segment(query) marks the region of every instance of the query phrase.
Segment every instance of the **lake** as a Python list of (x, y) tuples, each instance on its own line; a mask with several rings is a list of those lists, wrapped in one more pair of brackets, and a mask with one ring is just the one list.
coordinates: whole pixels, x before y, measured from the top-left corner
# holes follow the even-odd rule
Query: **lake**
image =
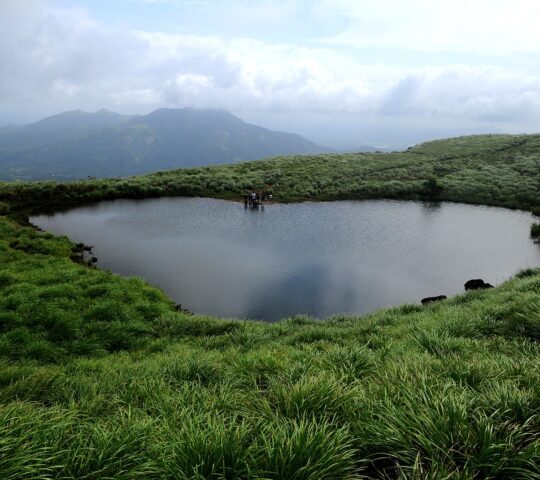
[(350, 201), (267, 205), (257, 210), (245, 209), (243, 203), (201, 198), (158, 198), (160, 199), (107, 201), (53, 214), (32, 217), (31, 222), (52, 233), (68, 235), (73, 241), (93, 245), (99, 267), (127, 276), (136, 275), (161, 288), (173, 299), (192, 312), (228, 317), (258, 319), (272, 321), (297, 314), (305, 314), (322, 318), (338, 313), (365, 313), (384, 307), (407, 303), (419, 303), (422, 297), (462, 293), (465, 281), (480, 277), (496, 286), (523, 268), (540, 265), (540, 246), (533, 243), (529, 236), (532, 214), (490, 207), (447, 203), (435, 204), (399, 201)]

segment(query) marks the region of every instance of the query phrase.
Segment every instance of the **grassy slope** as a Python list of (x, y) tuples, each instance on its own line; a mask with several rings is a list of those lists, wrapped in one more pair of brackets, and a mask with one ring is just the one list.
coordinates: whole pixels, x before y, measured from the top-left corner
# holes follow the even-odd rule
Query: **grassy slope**
[(337, 155), (293, 156), (222, 166), (196, 168), (164, 172), (126, 179), (86, 181), (63, 184), (48, 182), (24, 183), (0, 183), (0, 202), (13, 205), (29, 210), (47, 207), (60, 207), (98, 200), (129, 197), (136, 198), (169, 195), (195, 195), (237, 199), (248, 188), (271, 188), (277, 199), (283, 201), (344, 199), (349, 198), (390, 198), (417, 199), (434, 197), (423, 184), (432, 178), (443, 188), (436, 199), (494, 205), (540, 211), (540, 135), (528, 135), (518, 136), (502, 135), (469, 137), (427, 143), (400, 153), (378, 154), (370, 153)]
[[(0, 463), (0, 478), (241, 478), (342, 479), (365, 475), (377, 478), (540, 478), (540, 270), (530, 271), (494, 290), (474, 292), (426, 307), (408, 305), (358, 318), (337, 316), (321, 322), (300, 316), (274, 324), (227, 321), (174, 312), (173, 305), (158, 290), (137, 279), (127, 279), (71, 262), (71, 242), (0, 218)], [(314, 157), (309, 165), (296, 157), (235, 166), (175, 172), (127, 180), (60, 185), (28, 184), (2, 187), (10, 210), (40, 208), (59, 200), (41, 194), (56, 190), (73, 201), (128, 195), (154, 195), (184, 188), (190, 178), (206, 193), (225, 196), (263, 178), (266, 185), (271, 174), (276, 195), (288, 199), (306, 198), (307, 187), (337, 175), (342, 183), (317, 184), (319, 199), (396, 193), (406, 199), (426, 195), (422, 190), (426, 176), (450, 162), (453, 172), (437, 175), (445, 196), (464, 194), (466, 200), (529, 208), (537, 206), (540, 140), (536, 137), (478, 137), (423, 145), (404, 154), (339, 156), (334, 167), (328, 157)], [(406, 187), (389, 191), (399, 177)], [(460, 154), (465, 158), (439, 158)], [(297, 174), (298, 182), (287, 187)]]

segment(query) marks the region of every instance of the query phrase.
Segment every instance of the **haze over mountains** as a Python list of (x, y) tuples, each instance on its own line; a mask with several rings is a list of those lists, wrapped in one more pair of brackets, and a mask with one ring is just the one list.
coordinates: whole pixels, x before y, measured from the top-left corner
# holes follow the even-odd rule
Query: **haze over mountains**
[(126, 176), (146, 173), (159, 170), (251, 160), (280, 155), (325, 153), (331, 150), (318, 145), (298, 135), (270, 130), (245, 122), (224, 110), (200, 110), (184, 108), (180, 109), (160, 109), (145, 115), (127, 116), (104, 110), (93, 113), (71, 111), (52, 116), (32, 124), (18, 127), (8, 127), (0, 129), (0, 180), (24, 180), (47, 179), (68, 180), (84, 178), (89, 176), (102, 177)]

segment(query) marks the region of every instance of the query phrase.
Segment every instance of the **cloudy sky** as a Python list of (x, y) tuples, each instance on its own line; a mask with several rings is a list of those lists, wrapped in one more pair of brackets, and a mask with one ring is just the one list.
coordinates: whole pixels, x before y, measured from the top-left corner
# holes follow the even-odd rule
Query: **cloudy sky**
[(396, 147), (435, 137), (481, 132), (540, 132), (540, 3), (536, 0), (86, 0), (0, 0), (0, 125), (24, 123), (73, 108), (91, 111), (106, 108), (123, 113), (145, 113), (160, 107), (225, 108), (245, 119), (271, 128), (297, 132), (325, 145), (344, 148), (366, 144)]

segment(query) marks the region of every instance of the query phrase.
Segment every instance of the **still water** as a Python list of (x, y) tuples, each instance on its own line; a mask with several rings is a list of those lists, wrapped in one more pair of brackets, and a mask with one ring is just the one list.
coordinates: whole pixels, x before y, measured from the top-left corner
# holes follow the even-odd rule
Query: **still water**
[(32, 217), (31, 222), (50, 232), (67, 235), (74, 241), (92, 245), (100, 267), (127, 276), (136, 275), (163, 289), (172, 298), (190, 311), (227, 317), (259, 319), (272, 321), (296, 314), (307, 314), (321, 318), (337, 313), (366, 313), (382, 307), (406, 303), (418, 303), (422, 297), (463, 293), (463, 284), (470, 278), (481, 278), (495, 285), (501, 283), (522, 268), (540, 265), (540, 246), (530, 241), (529, 230), (533, 218), (529, 213), (488, 207), (446, 203), (433, 205), (417, 202), (387, 201), (353, 201), (268, 205), (258, 210), (245, 209), (243, 204), (218, 200), (197, 198), (161, 198), (146, 200), (115, 200), (77, 208), (66, 212)]

